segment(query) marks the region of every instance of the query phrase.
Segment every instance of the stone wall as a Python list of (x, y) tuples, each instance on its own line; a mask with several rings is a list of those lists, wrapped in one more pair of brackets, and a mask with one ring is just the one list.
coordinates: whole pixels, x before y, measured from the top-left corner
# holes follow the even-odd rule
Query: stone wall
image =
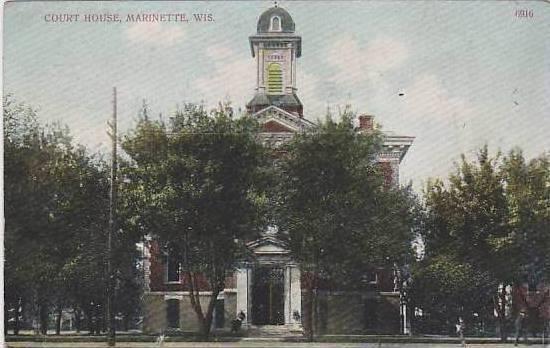
[[(167, 307), (167, 300), (171, 299), (175, 299), (179, 300), (179, 330), (187, 332), (198, 332), (200, 325), (197, 316), (192, 306), (189, 294), (178, 292), (166, 293), (161, 292), (157, 293), (148, 293), (144, 295), (144, 315), (143, 332), (147, 334), (156, 334), (168, 330)], [(236, 318), (236, 292), (223, 293), (224, 301), (224, 325), (223, 329), (229, 330), (232, 320)], [(210, 297), (208, 293), (200, 295), (201, 306), (204, 312), (206, 312), (208, 303)]]
[(149, 334), (158, 334), (164, 331), (167, 326), (166, 303), (164, 296), (160, 295), (156, 295), (144, 294), (143, 306), (144, 314), (143, 329), (144, 333)]
[[(319, 291), (317, 298), (317, 307), (316, 334), (366, 334), (373, 333), (400, 334), (399, 293), (360, 292), (354, 291), (338, 291), (328, 292)], [(303, 326), (306, 331), (308, 330), (311, 301), (307, 291), (303, 291), (302, 300)], [(374, 307), (369, 307), (372, 303)]]

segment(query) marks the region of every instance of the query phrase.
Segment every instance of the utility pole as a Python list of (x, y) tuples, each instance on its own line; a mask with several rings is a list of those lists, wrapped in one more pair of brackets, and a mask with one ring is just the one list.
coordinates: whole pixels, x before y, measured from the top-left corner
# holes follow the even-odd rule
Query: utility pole
[(108, 121), (109, 130), (107, 132), (111, 139), (112, 143), (112, 156), (111, 161), (110, 184), (111, 182), (109, 196), (110, 200), (109, 205), (109, 220), (108, 241), (107, 250), (108, 248), (107, 263), (107, 309), (108, 331), (108, 346), (115, 346), (116, 342), (115, 332), (114, 309), (114, 295), (115, 290), (114, 285), (114, 276), (112, 266), (112, 260), (113, 256), (112, 247), (112, 240), (116, 230), (116, 214), (117, 192), (117, 94), (116, 87), (113, 87), (113, 113), (111, 122)]

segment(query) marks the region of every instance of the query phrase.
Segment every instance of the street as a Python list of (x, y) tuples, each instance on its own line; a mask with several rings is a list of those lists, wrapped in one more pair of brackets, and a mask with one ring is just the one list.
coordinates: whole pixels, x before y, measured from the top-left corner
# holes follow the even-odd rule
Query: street
[[(123, 348), (153, 348), (157, 347), (170, 348), (204, 348), (208, 347), (217, 348), (228, 348), (237, 347), (241, 348), (272, 347), (309, 348), (311, 347), (328, 348), (336, 347), (349, 348), (396, 348), (400, 347), (415, 348), (456, 348), (463, 347), (459, 344), (435, 343), (328, 343), (284, 342), (272, 340), (253, 339), (236, 342), (167, 342), (161, 345), (159, 343), (143, 342), (136, 343), (122, 342), (117, 344), (116, 347)], [(108, 347), (106, 343), (90, 343), (86, 342), (76, 343), (66, 342), (62, 343), (50, 342), (9, 342), (7, 347), (21, 347), (32, 348), (36, 347), (53, 348), (70, 348), (74, 347), (91, 348), (101, 348)], [(485, 348), (514, 347), (513, 343), (501, 344), (488, 343), (484, 344), (467, 344), (466, 347), (471, 348)], [(541, 347), (550, 348), (550, 345), (534, 344), (527, 345), (521, 344), (517, 347)]]

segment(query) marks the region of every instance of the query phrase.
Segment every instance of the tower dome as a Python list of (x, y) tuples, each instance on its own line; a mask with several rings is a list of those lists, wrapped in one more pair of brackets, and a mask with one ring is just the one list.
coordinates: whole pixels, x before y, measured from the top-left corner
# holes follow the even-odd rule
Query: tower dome
[(274, 6), (265, 11), (260, 15), (257, 26), (257, 34), (274, 33), (294, 33), (295, 29), (295, 24), (292, 18), (288, 12), (284, 9), (278, 6)]
[(269, 107), (274, 106), (298, 117), (303, 117), (303, 107), (296, 93), (296, 61), (301, 55), (301, 37), (295, 34), (295, 24), (291, 16), (286, 10), (275, 5), (262, 13), (258, 20), (256, 34), (249, 37), (251, 53), (256, 60), (256, 92), (254, 97), (247, 105), (247, 110), (252, 114)]

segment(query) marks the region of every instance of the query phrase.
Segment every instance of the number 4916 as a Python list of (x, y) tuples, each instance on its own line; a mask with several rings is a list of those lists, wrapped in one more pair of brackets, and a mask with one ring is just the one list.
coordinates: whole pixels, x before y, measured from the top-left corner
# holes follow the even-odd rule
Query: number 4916
[(531, 9), (516, 9), (515, 13), (515, 17), (520, 18), (533, 18), (534, 14), (533, 10)]

